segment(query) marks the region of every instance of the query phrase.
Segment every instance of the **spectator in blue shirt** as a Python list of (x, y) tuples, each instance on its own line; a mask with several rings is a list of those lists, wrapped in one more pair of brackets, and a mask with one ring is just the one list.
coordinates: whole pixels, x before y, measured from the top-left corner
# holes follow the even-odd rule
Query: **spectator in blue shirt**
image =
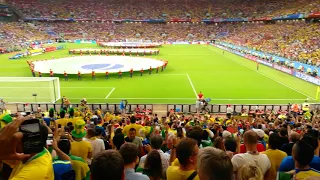
[[(279, 171), (281, 172), (285, 172), (293, 170), (295, 167), (294, 160), (292, 156), (289, 156), (285, 157), (280, 165)], [(318, 145), (318, 140), (314, 137), (309, 134), (307, 134), (301, 139), (305, 142), (306, 142), (313, 147), (314, 150), (317, 149)], [(320, 160), (319, 156), (315, 155), (312, 160), (310, 164), (310, 167), (316, 170), (320, 170)]]

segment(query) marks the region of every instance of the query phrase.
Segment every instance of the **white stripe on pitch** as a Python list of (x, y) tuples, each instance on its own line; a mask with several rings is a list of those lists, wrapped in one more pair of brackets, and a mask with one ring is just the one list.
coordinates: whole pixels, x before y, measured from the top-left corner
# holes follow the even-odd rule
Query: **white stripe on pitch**
[(113, 88), (106, 97), (105, 99), (109, 99), (108, 98), (112, 93), (115, 89), (116, 88)]
[(194, 86), (188, 74), (186, 74), (187, 77), (191, 86), (196, 97), (197, 99), (198, 96)]
[[(274, 81), (284, 86), (301, 94), (307, 97), (313, 99), (311, 100), (315, 100), (314, 98), (304, 93), (289, 86), (271, 77), (266, 75), (259, 71), (256, 71), (255, 69), (241, 63), (230, 58), (226, 56), (223, 56), (223, 57), (228, 59), (238, 64), (248, 68), (249, 69), (254, 71)], [(223, 55), (219, 54), (212, 49), (211, 49), (207, 47), (206, 48), (210, 50), (216, 54), (220, 55), (221, 56)]]

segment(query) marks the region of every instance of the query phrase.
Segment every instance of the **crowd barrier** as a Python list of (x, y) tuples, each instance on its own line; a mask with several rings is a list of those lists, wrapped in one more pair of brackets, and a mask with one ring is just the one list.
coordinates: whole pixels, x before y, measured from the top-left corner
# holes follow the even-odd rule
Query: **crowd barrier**
[[(162, 113), (167, 112), (171, 110), (175, 110), (177, 112), (188, 113), (192, 113), (196, 112), (196, 104), (128, 104), (127, 109), (128, 112), (135, 112), (136, 108), (138, 108), (141, 110), (146, 109), (150, 109), (157, 113), (156, 109), (159, 110), (159, 106), (166, 107), (162, 109)], [(16, 104), (12, 103), (7, 105), (8, 109), (12, 112), (28, 112), (28, 111), (32, 112), (37, 111), (38, 108), (41, 108), (42, 111), (46, 111), (53, 107), (57, 111), (59, 111), (62, 105), (58, 103), (52, 104), (37, 103), (31, 104)], [(259, 110), (268, 111), (289, 110), (292, 105), (286, 104), (276, 105), (268, 104), (264, 105), (248, 104), (239, 104), (231, 106), (235, 112), (240, 112), (244, 109), (248, 110), (246, 111), (261, 109)], [(94, 110), (99, 108), (104, 111), (114, 112), (120, 109), (120, 104), (111, 104), (105, 103), (107, 104), (87, 104), (89, 109)], [(210, 104), (207, 106), (211, 113), (222, 113), (220, 114), (226, 113), (227, 108), (227, 104)], [(310, 104), (311, 110), (320, 110), (320, 104)], [(79, 107), (81, 104), (70, 104), (74, 107)]]

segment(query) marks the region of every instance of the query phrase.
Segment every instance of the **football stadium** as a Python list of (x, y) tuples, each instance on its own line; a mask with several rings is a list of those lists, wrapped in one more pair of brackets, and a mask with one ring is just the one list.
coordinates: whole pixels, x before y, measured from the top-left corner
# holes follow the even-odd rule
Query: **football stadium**
[(84, 179), (133, 180), (139, 179), (168, 180), (259, 180), (320, 179), (319, 139), (320, 115), (320, 99), (320, 0), (283, 1), (273, 0), (131, 0), (127, 1), (121, 0), (0, 0), (0, 179), (53, 180), (80, 180)]

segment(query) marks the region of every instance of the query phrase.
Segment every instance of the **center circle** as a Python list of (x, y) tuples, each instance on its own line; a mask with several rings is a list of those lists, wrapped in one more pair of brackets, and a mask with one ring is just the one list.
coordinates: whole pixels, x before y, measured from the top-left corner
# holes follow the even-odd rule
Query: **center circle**
[(89, 64), (81, 66), (81, 68), (89, 70), (95, 69), (104, 70), (109, 70), (123, 68), (124, 66), (125, 65), (117, 64)]

